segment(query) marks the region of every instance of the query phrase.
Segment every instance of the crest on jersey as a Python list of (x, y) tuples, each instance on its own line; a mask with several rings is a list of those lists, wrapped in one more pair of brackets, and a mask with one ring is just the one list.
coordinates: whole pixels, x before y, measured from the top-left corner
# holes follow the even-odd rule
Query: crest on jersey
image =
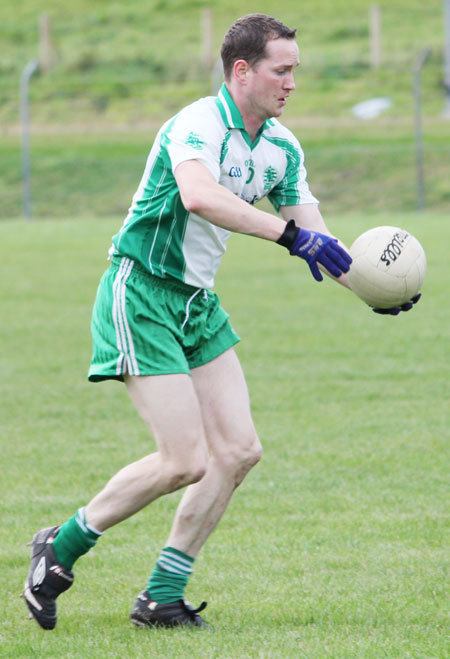
[(201, 150), (205, 146), (205, 142), (200, 135), (197, 134), (191, 131), (185, 140), (185, 144), (197, 150)]
[(273, 187), (273, 184), (276, 180), (278, 176), (278, 173), (276, 169), (271, 166), (268, 166), (264, 171), (264, 189), (269, 189)]

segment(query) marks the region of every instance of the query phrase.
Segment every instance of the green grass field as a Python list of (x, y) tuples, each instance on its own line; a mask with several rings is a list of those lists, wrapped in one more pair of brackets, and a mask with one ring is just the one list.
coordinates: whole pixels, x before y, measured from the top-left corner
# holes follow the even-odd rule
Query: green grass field
[(106, 534), (95, 549), (76, 565), (76, 585), (59, 600), (60, 619), (55, 632), (43, 632), (28, 617), (19, 596), (29, 563), (28, 542), (38, 527), (63, 522), (78, 506), (86, 503), (118, 468), (154, 449), (151, 440), (134, 412), (123, 387), (116, 383), (90, 384), (85, 380), (90, 356), (89, 317), (98, 279), (105, 266), (107, 246), (122, 219), (1, 223), (1, 384), (2, 518), (1, 564), (3, 611), (0, 633), (0, 657), (50, 657), (303, 658), (307, 659), (374, 658), (444, 659), (450, 655), (448, 593), (449, 491), (449, 394), (448, 217), (435, 214), (334, 217), (327, 222), (348, 244), (362, 231), (378, 224), (393, 223), (411, 230), (426, 248), (429, 268), (421, 302), (413, 311), (396, 318), (376, 316), (356, 298), (331, 282), (315, 283), (305, 265), (271, 244), (236, 235), (232, 238), (215, 287), (243, 340), (238, 348), (250, 388), (254, 416), (264, 447), (264, 458), (237, 492), (224, 519), (199, 557), (187, 594), (192, 603), (209, 600), (206, 616), (213, 630), (136, 631), (126, 617), (165, 539), (180, 493), (168, 496)]

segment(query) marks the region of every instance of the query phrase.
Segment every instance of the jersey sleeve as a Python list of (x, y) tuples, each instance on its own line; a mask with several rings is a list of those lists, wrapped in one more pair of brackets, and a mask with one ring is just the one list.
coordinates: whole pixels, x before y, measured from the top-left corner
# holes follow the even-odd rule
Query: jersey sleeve
[(289, 139), (282, 140), (287, 162), (285, 174), (279, 183), (269, 192), (268, 196), (270, 201), (277, 212), (281, 206), (289, 206), (303, 204), (319, 203), (318, 199), (311, 193), (307, 179), (307, 172), (304, 163), (304, 154), (300, 144), (293, 134), (289, 132)]
[(183, 109), (170, 123), (162, 134), (161, 146), (166, 156), (166, 163), (173, 171), (182, 162), (195, 159), (204, 164), (217, 182), (220, 178), (220, 132), (215, 115), (217, 111), (205, 102), (197, 102)]

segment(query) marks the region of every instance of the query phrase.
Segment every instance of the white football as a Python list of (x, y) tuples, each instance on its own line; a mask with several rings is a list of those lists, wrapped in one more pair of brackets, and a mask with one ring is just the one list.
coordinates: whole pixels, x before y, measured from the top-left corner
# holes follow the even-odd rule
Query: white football
[(353, 261), (347, 276), (350, 287), (355, 294), (370, 306), (381, 308), (388, 308), (400, 305), (408, 301), (417, 294), (424, 280), (426, 272), (426, 256), (423, 248), (417, 239), (407, 231), (396, 227), (388, 226), (380, 226), (369, 230), (358, 237), (352, 245), (349, 251)]

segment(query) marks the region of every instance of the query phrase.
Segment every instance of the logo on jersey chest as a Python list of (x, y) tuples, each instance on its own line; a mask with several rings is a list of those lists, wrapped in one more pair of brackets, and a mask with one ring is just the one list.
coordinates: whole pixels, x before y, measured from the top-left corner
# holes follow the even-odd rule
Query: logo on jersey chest
[[(251, 183), (255, 175), (255, 167), (254, 162), (251, 158), (245, 161), (245, 168), (235, 165), (231, 166), (228, 172), (228, 176), (231, 178), (241, 179), (245, 174), (245, 169), (247, 169), (247, 177), (245, 181), (245, 185)], [(278, 177), (278, 170), (271, 166), (268, 166), (263, 173), (264, 190), (269, 190), (273, 188), (274, 184)]]
[[(255, 172), (254, 163), (255, 162), (251, 159), (245, 161), (245, 166), (247, 169), (247, 178), (245, 184), (250, 183), (253, 179)], [(232, 178), (242, 178), (244, 174), (242, 168), (238, 166), (231, 166), (227, 175)]]
[(255, 172), (254, 163), (253, 159), (249, 159), (245, 161), (246, 168), (247, 166), (248, 168), (248, 176), (246, 182), (246, 184), (248, 184), (253, 180)]

